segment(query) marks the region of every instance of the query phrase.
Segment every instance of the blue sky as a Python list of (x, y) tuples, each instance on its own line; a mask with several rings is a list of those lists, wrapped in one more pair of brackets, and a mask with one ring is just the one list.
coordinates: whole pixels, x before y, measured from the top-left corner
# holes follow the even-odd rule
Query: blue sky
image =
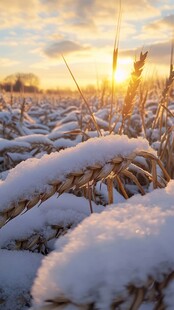
[[(82, 86), (91, 83), (96, 83), (96, 70), (100, 80), (111, 73), (112, 52), (119, 4), (119, 1), (107, 0), (34, 0), (27, 1), (21, 0), (0, 0), (0, 59), (1, 71), (0, 78), (2, 79), (9, 74), (17, 72), (32, 72), (39, 76), (42, 88), (51, 87), (73, 86), (72, 81), (60, 55), (62, 53), (64, 54), (77, 79)], [(123, 9), (120, 40), (120, 65), (126, 70), (130, 72), (135, 55), (136, 57), (140, 50), (149, 50), (149, 55), (148, 62), (149, 68), (153, 68), (160, 74), (166, 74), (169, 69), (170, 49), (170, 45), (172, 34), (174, 27), (174, 5), (173, 0), (122, 0), (122, 5)]]

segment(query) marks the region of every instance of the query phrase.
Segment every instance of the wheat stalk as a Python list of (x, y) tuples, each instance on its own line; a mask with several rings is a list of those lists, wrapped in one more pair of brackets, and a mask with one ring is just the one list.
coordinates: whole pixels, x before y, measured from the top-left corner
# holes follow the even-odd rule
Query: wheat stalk
[(143, 86), (142, 88), (140, 87), (140, 112), (142, 122), (142, 126), (144, 133), (145, 138), (147, 138), (146, 134), (146, 130), (145, 119), (144, 120), (145, 114), (145, 104), (147, 99), (148, 93), (148, 87), (144, 92), (145, 86), (144, 84), (144, 88)]
[(15, 250), (28, 250), (34, 252), (38, 252), (43, 254), (47, 254), (50, 250), (49, 249), (48, 243), (49, 241), (64, 235), (67, 233), (69, 229), (74, 226), (73, 222), (64, 226), (57, 224), (47, 224), (43, 227), (42, 227), (41, 231), (31, 231), (29, 236), (27, 233), (27, 237), (20, 238), (20, 237), (11, 238), (9, 242), (7, 242), (1, 246), (2, 249)]
[(122, 110), (122, 124), (120, 130), (120, 132), (121, 134), (124, 127), (125, 120), (129, 119), (132, 113), (134, 105), (134, 99), (136, 95), (138, 87), (140, 83), (143, 69), (148, 52), (145, 52), (144, 55), (141, 51), (139, 60), (134, 63), (134, 71), (132, 72), (130, 81), (128, 87), (126, 96), (124, 102)]
[(171, 50), (170, 68), (170, 71), (168, 79), (166, 81), (165, 87), (162, 93), (162, 97), (159, 103), (156, 115), (152, 125), (152, 129), (156, 128), (160, 120), (160, 130), (161, 132), (162, 122), (163, 112), (165, 104), (166, 103), (168, 94), (171, 87), (173, 83), (174, 79), (173, 59), (174, 49), (174, 38), (172, 39)]
[(113, 113), (114, 98), (115, 88), (115, 76), (117, 68), (118, 56), (118, 51), (119, 41), (120, 33), (121, 21), (122, 11), (121, 0), (120, 0), (119, 5), (119, 9), (117, 25), (115, 36), (114, 46), (113, 53), (112, 70), (112, 84), (111, 101), (110, 113), (109, 122), (109, 128), (111, 132), (111, 124)]

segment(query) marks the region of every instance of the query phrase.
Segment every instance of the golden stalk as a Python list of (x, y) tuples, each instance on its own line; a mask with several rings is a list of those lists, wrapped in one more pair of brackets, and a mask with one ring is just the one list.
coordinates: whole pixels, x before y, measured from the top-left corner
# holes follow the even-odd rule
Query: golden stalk
[(108, 204), (112, 204), (113, 202), (113, 179), (110, 177), (107, 178), (107, 183), (108, 197)]
[[(152, 125), (152, 129), (156, 128), (156, 125), (157, 127), (159, 121), (161, 120), (160, 124), (162, 121), (163, 111), (168, 94), (171, 87), (173, 83), (174, 79), (173, 59), (174, 49), (174, 36), (171, 43), (171, 50), (170, 67), (170, 71), (168, 79), (166, 81), (165, 87), (162, 93), (162, 97), (159, 103), (159, 104), (155, 118)], [(161, 130), (161, 123), (160, 125), (160, 132)]]
[(132, 113), (134, 105), (134, 101), (141, 79), (141, 77), (143, 69), (148, 52), (145, 52), (144, 55), (141, 51), (139, 60), (134, 63), (134, 71), (132, 72), (130, 81), (128, 87), (126, 96), (124, 102), (122, 110), (122, 125), (120, 129), (120, 132), (121, 134), (124, 127), (125, 120), (129, 119)]
[(111, 101), (110, 113), (109, 120), (109, 129), (111, 133), (111, 124), (113, 113), (114, 98), (115, 88), (115, 75), (117, 68), (118, 54), (118, 50), (120, 34), (121, 21), (122, 11), (122, 5), (121, 0), (120, 0), (119, 5), (119, 9), (117, 25), (115, 36), (114, 45), (113, 53), (112, 70), (112, 84)]
[[(3, 245), (2, 244), (2, 249), (15, 250), (28, 250), (34, 252), (36, 251), (43, 254), (47, 254), (48, 252), (48, 242), (53, 239), (65, 235), (74, 223), (70, 223), (65, 226), (47, 224), (39, 231), (31, 231), (29, 235), (27, 233), (27, 237), (23, 237), (22, 239), (19, 237), (15, 237), (15, 239), (12, 238), (9, 242)], [(43, 233), (44, 229), (46, 230), (46, 234)]]

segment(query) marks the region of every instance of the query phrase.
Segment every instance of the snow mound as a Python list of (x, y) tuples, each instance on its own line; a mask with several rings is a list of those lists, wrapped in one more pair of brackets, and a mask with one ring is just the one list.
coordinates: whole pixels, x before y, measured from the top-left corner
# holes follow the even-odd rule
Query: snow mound
[[(53, 300), (63, 296), (75, 304), (95, 304), (96, 309), (110, 309), (111, 302), (118, 296), (126, 296), (128, 285), (133, 285), (137, 287), (142, 287), (147, 283), (150, 276), (157, 281), (162, 281), (164, 274), (168, 274), (174, 270), (174, 257), (173, 244), (174, 222), (174, 181), (171, 181), (165, 189), (156, 190), (144, 197), (139, 196), (129, 200), (129, 202), (110, 207), (105, 211), (99, 214), (94, 214), (85, 220), (69, 234), (62, 238), (56, 242), (56, 250), (46, 257), (43, 261), (32, 289), (32, 295), (34, 299), (33, 305), (36, 309), (45, 304), (45, 300)], [(166, 291), (165, 303), (170, 305), (170, 309), (174, 309), (174, 298), (171, 297), (169, 290), (173, 292), (172, 283)], [(166, 206), (164, 203), (166, 198)]]

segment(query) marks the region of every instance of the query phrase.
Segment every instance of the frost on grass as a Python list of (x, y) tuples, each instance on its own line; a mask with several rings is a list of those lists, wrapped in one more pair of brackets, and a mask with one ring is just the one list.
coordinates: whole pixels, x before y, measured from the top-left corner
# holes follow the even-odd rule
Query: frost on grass
[(148, 141), (142, 138), (130, 139), (126, 136), (114, 135), (116, 136), (111, 135), (106, 137), (94, 138), (89, 140), (69, 149), (64, 150), (57, 153), (53, 153), (46, 155), (39, 159), (35, 158), (31, 158), (20, 164), (10, 171), (6, 179), (0, 183), (0, 194), (1, 198), (0, 207), (0, 211), (2, 211), (13, 202), (17, 200), (23, 199), (24, 196), (30, 200), (32, 193), (45, 192), (51, 181), (57, 179), (60, 181), (64, 181), (67, 174), (75, 170), (80, 170), (97, 163), (103, 165), (108, 161), (117, 156), (125, 157), (131, 154), (131, 153), (143, 150), (153, 152), (149, 146)]
[[(156, 190), (143, 197), (139, 196), (132, 198), (126, 203), (122, 203), (117, 206), (113, 205), (100, 214), (94, 214), (85, 220), (69, 234), (62, 238), (56, 242), (56, 250), (49, 255), (44, 259), (40, 268), (32, 290), (32, 294), (34, 298), (33, 304), (36, 309), (45, 304), (45, 300), (56, 299), (62, 296), (78, 304), (84, 304), (95, 303), (97, 309), (108, 309), (115, 297), (122, 296), (126, 296), (126, 289), (127, 285), (132, 284), (137, 287), (141, 287), (147, 283), (149, 275), (158, 281), (163, 281), (163, 274), (167, 274), (174, 270), (173, 234), (174, 230), (174, 181), (171, 181), (165, 189)], [(174, 300), (169, 293), (173, 290), (173, 283), (166, 291), (165, 303), (170, 305), (170, 309), (174, 309)], [(147, 305), (143, 305), (147, 309)]]

